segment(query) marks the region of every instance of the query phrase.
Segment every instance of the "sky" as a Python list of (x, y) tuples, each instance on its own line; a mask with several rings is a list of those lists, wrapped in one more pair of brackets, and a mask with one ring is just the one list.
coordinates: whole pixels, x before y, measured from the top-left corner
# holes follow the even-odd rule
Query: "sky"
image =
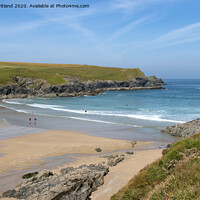
[(29, 5), (32, 4), (56, 4), (89, 5), (89, 8), (23, 8), (19, 9), (11, 8), (0, 8), (0, 61), (23, 62), (48, 63), (85, 64), (112, 67), (119, 67), (132, 68), (139, 67), (147, 76), (154, 75), (161, 78), (200, 78), (200, 0), (0, 0), (0, 4), (10, 4), (21, 3)]

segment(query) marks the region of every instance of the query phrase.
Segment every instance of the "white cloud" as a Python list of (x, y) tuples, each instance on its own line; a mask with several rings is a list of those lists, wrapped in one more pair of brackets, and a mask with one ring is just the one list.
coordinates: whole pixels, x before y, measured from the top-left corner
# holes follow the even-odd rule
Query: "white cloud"
[[(0, 36), (5, 37), (17, 34), (36, 29), (36, 28), (47, 25), (62, 24), (67, 27), (76, 32), (82, 34), (88, 38), (89, 40), (96, 41), (98, 40), (98, 35), (101, 39), (101, 35), (97, 32), (93, 31), (93, 28), (86, 28), (85, 24), (87, 24), (87, 21), (96, 16), (103, 16), (109, 14), (114, 11), (116, 15), (120, 10), (126, 11), (133, 10), (141, 11), (146, 8), (150, 5), (154, 5), (159, 3), (166, 3), (174, 1), (179, 1), (177, 0), (112, 0), (93, 4), (92, 7), (86, 10), (80, 10), (75, 12), (71, 10), (67, 12), (58, 12), (56, 9), (54, 12), (50, 11), (44, 12), (39, 13), (41, 18), (38, 20), (32, 21), (16, 24), (10, 24), (5, 26), (1, 25), (1, 29)], [(141, 25), (145, 24), (152, 16), (144, 16), (139, 19), (135, 20), (128, 24), (124, 25), (124, 24), (116, 30), (113, 34), (107, 41), (108, 42), (126, 34), (128, 32)], [(133, 15), (125, 20), (130, 22)], [(103, 42), (99, 40), (99, 44)], [(119, 26), (121, 24), (118, 22)], [(38, 10), (37, 13), (38, 14)]]
[(37, 28), (38, 27), (42, 24), (41, 23), (40, 21), (34, 21), (32, 22), (23, 23), (19, 24), (10, 26), (11, 25), (7, 26), (1, 26), (1, 30), (0, 35), (1, 37), (5, 36), (14, 35), (18, 33), (26, 31)]
[(82, 26), (78, 23), (77, 22), (75, 23), (66, 23), (66, 26), (70, 27), (75, 31), (77, 31), (81, 33), (87, 37), (88, 38), (94, 41), (98, 40), (97, 39), (97, 38), (96, 34), (92, 31)]
[(192, 24), (191, 24), (178, 29), (176, 29), (165, 34), (156, 39), (148, 44), (154, 47), (158, 47), (171, 46), (181, 44), (190, 43), (195, 41), (199, 41), (200, 39), (200, 22)]
[(158, 4), (164, 4), (179, 1), (177, 0), (114, 0), (112, 3), (112, 7), (116, 9), (119, 9), (124, 12), (128, 12), (132, 11), (131, 12), (135, 10), (135, 11), (139, 11), (149, 7), (150, 6), (152, 6)]
[(148, 21), (148, 20), (152, 18), (152, 16), (147, 16), (142, 18), (141, 18), (137, 20), (133, 21), (130, 23), (122, 27), (115, 32), (108, 40), (109, 41), (113, 40), (125, 34), (138, 26), (143, 24)]
[(89, 38), (94, 38), (95, 34), (91, 31), (87, 29), (82, 27), (77, 20), (78, 20), (81, 18), (89, 16), (93, 14), (93, 12), (89, 11), (84, 11), (82, 12), (77, 12), (74, 14), (68, 13), (55, 15), (54, 17), (47, 15), (39, 20), (32, 21), (28, 21), (23, 23), (15, 24), (10, 24), (5, 26), (1, 25), (1, 30), (0, 35), (1, 37), (5, 37), (23, 32), (32, 30), (45, 25), (54, 24), (62, 24), (71, 28), (75, 31), (77, 31), (83, 34)]

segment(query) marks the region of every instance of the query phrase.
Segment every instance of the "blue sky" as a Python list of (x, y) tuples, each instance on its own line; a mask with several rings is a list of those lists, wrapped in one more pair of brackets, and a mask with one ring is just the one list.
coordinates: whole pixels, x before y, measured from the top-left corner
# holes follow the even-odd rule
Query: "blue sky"
[(89, 4), (91, 8), (51, 9), (4, 9), (0, 8), (0, 60), (5, 61), (34, 62), (50, 63), (85, 64), (115, 67), (124, 67), (128, 68), (137, 67), (144, 71), (146, 75), (154, 75), (164, 78), (200, 78), (200, 0), (53, 0), (1, 0), (1, 3), (34, 3)]

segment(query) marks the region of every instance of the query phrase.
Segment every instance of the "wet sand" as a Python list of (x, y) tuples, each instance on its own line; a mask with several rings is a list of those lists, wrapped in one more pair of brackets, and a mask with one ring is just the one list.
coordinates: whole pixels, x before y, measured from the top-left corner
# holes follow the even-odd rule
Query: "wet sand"
[[(101, 148), (103, 152), (116, 151), (114, 150), (132, 149), (130, 141), (122, 140), (116, 140), (105, 138), (100, 138), (92, 136), (88, 136), (84, 134), (76, 132), (64, 131), (50, 130), (45, 132), (26, 135), (20, 136), (16, 138), (12, 138), (0, 141), (0, 153), (5, 155), (1, 156), (0, 165), (0, 173), (6, 170), (10, 169), (14, 169), (17, 167), (26, 167), (37, 164), (40, 164), (40, 159), (51, 156), (63, 155), (68, 153), (81, 154), (93, 154), (97, 153), (95, 148)], [(141, 143), (139, 141), (138, 145)]]
[[(48, 115), (37, 115), (33, 114), (34, 110), (29, 113), (17, 112), (6, 108), (2, 108), (4, 109), (0, 109), (0, 118), (4, 118), (11, 124), (15, 126), (31, 128), (41, 130), (38, 132), (43, 132), (43, 130), (49, 130), (49, 129), (70, 131), (79, 132), (92, 136), (108, 138), (115, 139), (145, 141), (156, 141), (159, 143), (157, 147), (161, 146), (164, 147), (169, 143), (174, 142), (177, 140), (176, 138), (167, 134), (160, 133), (160, 128), (151, 124), (148, 126), (146, 123), (144, 127), (136, 127), (127, 125), (119, 124), (99, 123), (99, 122), (83, 120), (78, 119), (66, 118), (61, 116), (53, 115), (54, 116)], [(34, 118), (35, 116), (38, 120), (35, 126), (33, 122), (30, 126), (27, 119)], [(30, 132), (28, 128), (27, 131), (23, 131), (23, 134), (29, 134)], [(14, 132), (11, 131), (10, 134), (14, 136)]]

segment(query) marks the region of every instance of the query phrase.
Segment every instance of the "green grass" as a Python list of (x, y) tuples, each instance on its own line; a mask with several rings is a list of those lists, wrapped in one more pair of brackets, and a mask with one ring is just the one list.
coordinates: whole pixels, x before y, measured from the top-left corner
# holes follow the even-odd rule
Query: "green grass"
[(82, 81), (87, 81), (89, 80), (93, 81), (102, 80), (108, 80), (125, 81), (134, 79), (136, 77), (145, 77), (144, 73), (138, 68), (134, 68), (128, 69), (121, 68), (103, 67), (87, 65), (62, 64), (50, 64), (28, 63), (4, 62), (0, 62), (0, 84), (4, 85), (13, 82), (12, 78), (18, 76), (35, 78), (39, 78), (47, 80), (50, 84), (60, 84), (65, 82), (64, 78), (67, 77), (78, 78)]
[(191, 200), (200, 199), (200, 139), (200, 133), (199, 133), (191, 137), (178, 142), (173, 145), (171, 149), (165, 150), (163, 153), (163, 157), (140, 171), (138, 175), (131, 179), (129, 183), (116, 194), (112, 196), (111, 200), (144, 200), (148, 199), (153, 200), (163, 200), (167, 199), (174, 200)]

